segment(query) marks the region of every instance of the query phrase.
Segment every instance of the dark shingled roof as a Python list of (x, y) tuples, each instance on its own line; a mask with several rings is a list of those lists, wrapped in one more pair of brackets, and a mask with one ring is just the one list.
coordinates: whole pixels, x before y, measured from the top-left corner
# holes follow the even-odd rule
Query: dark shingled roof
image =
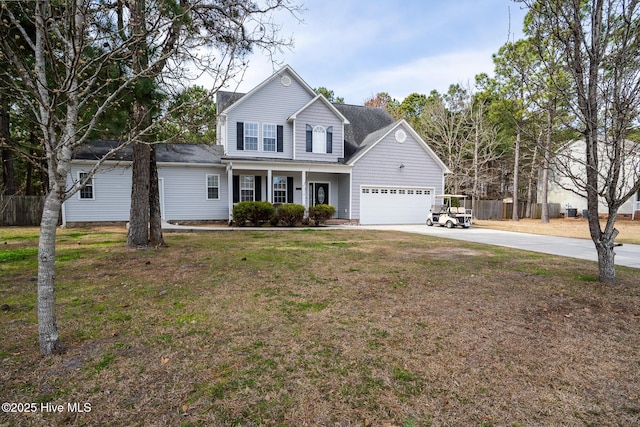
[(216, 100), (217, 112), (219, 113), (234, 103), (245, 95), (245, 93), (240, 93), (224, 91), (216, 91)]
[[(162, 163), (172, 162), (177, 163), (210, 164), (221, 164), (220, 160), (223, 155), (223, 147), (218, 145), (192, 144), (177, 144), (156, 144), (156, 151), (157, 162)], [(73, 159), (78, 160), (99, 160), (106, 156), (111, 149), (117, 147), (119, 141), (111, 140), (97, 140), (83, 145), (74, 151)], [(128, 145), (109, 156), (109, 160), (113, 160), (132, 161), (132, 146)]]
[(335, 108), (343, 114), (350, 124), (345, 125), (345, 158), (347, 159), (353, 156), (363, 144), (367, 136), (396, 122), (385, 109), (375, 107), (371, 107), (343, 104), (333, 104)]

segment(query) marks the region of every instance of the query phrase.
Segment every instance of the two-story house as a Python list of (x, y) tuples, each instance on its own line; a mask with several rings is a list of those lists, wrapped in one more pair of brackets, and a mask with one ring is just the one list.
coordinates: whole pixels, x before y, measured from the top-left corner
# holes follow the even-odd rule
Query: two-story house
[[(325, 203), (336, 207), (336, 217), (364, 224), (425, 223), (429, 209), (435, 201), (434, 195), (444, 190), (444, 174), (450, 171), (405, 120), (395, 121), (384, 109), (331, 103), (302, 80), (290, 66), (285, 66), (246, 94), (223, 92), (217, 93), (217, 142), (212, 146), (169, 144), (158, 148), (158, 170), (163, 218), (167, 221), (230, 220), (234, 203), (249, 200), (265, 200), (274, 204), (295, 203), (309, 206)], [(98, 221), (124, 221), (128, 220), (131, 179), (129, 164), (131, 150), (125, 150), (119, 157), (106, 163), (82, 192), (65, 203), (63, 215), (66, 222)], [(76, 153), (69, 180), (78, 179), (107, 148), (109, 142), (99, 142)]]

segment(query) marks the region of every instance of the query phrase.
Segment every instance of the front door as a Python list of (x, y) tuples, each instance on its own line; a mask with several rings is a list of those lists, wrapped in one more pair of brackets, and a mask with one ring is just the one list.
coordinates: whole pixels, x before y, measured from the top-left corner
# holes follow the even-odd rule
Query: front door
[(314, 206), (321, 204), (329, 204), (329, 183), (310, 183), (309, 188), (310, 186), (310, 192), (312, 199), (310, 205)]

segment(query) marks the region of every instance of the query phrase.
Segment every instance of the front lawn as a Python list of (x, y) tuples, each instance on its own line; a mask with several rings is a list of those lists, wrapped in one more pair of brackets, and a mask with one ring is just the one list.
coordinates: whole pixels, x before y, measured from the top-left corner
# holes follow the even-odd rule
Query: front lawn
[[(0, 413), (0, 425), (239, 426), (419, 426), (638, 425), (640, 418), (640, 271), (618, 267), (619, 286), (608, 286), (597, 283), (596, 263), (411, 234), (354, 230), (239, 231), (165, 235), (169, 248), (141, 250), (126, 249), (124, 230), (60, 230), (57, 267), (58, 323), (67, 354), (40, 358), (36, 318), (36, 229), (0, 228), (0, 393), (3, 402), (36, 403), (36, 413)], [(63, 404), (62, 413), (50, 411)]]

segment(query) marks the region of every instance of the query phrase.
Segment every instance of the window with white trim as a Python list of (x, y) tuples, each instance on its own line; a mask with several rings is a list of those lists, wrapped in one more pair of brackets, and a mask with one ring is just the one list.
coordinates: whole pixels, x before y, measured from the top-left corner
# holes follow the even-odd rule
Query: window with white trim
[(219, 200), (219, 175), (206, 175), (207, 187), (207, 200)]
[(263, 151), (269, 151), (276, 152), (276, 145), (277, 129), (275, 124), (263, 124), (263, 129), (262, 127), (263, 133), (262, 137), (263, 143)]
[(246, 122), (244, 124), (244, 150), (249, 150), (258, 151), (258, 139), (259, 127), (258, 123)]
[(282, 204), (287, 202), (287, 177), (275, 176), (273, 184), (273, 204)]
[(255, 197), (255, 176), (240, 176), (239, 180), (240, 186), (240, 201), (254, 201)]
[(316, 126), (313, 128), (312, 145), (312, 153), (326, 153), (326, 131), (324, 127), (320, 126)]
[(79, 198), (83, 200), (94, 200), (94, 188), (93, 177), (90, 177), (89, 173), (83, 172), (79, 172), (78, 176), (80, 185), (85, 185), (79, 192)]

